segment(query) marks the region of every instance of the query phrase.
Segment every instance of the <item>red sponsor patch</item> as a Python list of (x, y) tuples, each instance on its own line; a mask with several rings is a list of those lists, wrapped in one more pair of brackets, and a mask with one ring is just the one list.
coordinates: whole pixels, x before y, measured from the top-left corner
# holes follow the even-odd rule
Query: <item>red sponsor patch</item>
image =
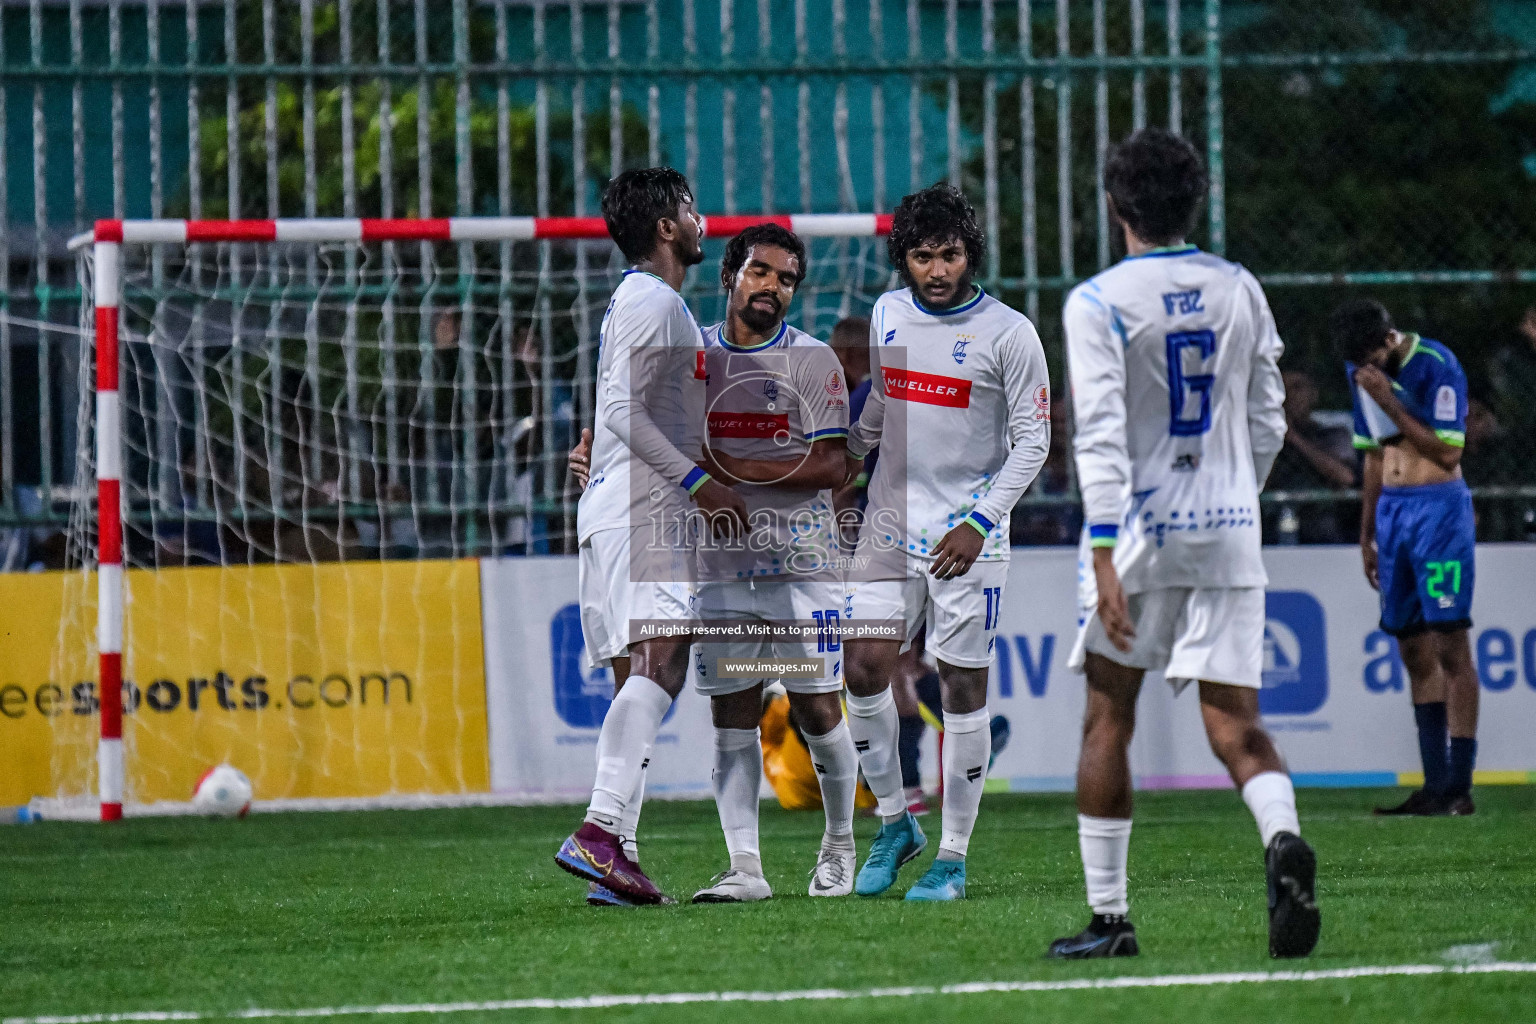
[(700, 380), (708, 380), (708, 375), (706, 364), (706, 355), (703, 349), (696, 350), (696, 363), (695, 367), (694, 378)]
[(968, 408), (972, 381), (966, 379), (893, 368), (883, 368), (885, 392), (888, 397), (926, 404), (956, 408)]
[(789, 417), (785, 414), (733, 413), (713, 411), (708, 416), (708, 433), (711, 438), (731, 438), (770, 439), (779, 433), (788, 431)]

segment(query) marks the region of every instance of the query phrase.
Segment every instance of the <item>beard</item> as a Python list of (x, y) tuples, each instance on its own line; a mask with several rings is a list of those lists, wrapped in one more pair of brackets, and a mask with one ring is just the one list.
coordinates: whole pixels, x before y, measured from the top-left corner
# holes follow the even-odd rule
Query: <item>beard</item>
[(775, 301), (773, 311), (769, 312), (760, 306), (754, 305), (752, 301), (760, 296), (753, 296), (739, 314), (739, 320), (756, 333), (765, 333), (777, 325), (782, 318), (782, 312)]

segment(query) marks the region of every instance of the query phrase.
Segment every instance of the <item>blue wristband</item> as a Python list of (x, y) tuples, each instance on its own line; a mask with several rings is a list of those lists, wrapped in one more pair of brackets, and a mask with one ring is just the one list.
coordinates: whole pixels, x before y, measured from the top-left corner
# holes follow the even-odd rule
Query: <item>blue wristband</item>
[(996, 524), (977, 511), (973, 509), (966, 517), (964, 521), (976, 529), (984, 536), (988, 536)]

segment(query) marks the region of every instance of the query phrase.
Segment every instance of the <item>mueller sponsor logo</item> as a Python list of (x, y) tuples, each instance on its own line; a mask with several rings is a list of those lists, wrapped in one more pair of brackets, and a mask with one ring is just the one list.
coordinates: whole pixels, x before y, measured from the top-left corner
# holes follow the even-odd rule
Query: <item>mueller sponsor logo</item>
[(888, 397), (914, 402), (954, 408), (968, 408), (971, 386), (971, 380), (893, 368), (883, 368), (885, 391)]
[(783, 414), (735, 413), (711, 411), (708, 418), (708, 430), (710, 438), (771, 438), (789, 429), (789, 416)]

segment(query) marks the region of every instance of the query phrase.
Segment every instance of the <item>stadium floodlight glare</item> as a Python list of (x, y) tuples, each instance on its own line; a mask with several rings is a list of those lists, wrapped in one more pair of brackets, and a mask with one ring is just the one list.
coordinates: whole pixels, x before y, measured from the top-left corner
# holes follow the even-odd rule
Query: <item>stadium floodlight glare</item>
[[(541, 349), (546, 379), (551, 365), (550, 296), (561, 274), (578, 275), (583, 314), (564, 326), (577, 351), (595, 352), (597, 322), (620, 269), (617, 253), (580, 247), (563, 263), (544, 254), (512, 271), (511, 243), (607, 241), (604, 221), (594, 217), (460, 217), (435, 219), (101, 220), (69, 244), (80, 255), (89, 308), (82, 311), (82, 329), (95, 343), (94, 460), (83, 435), (79, 463), (95, 462), (99, 725), (96, 784), (101, 821), (122, 818), (127, 775), (124, 755), (125, 511), (129, 505), (125, 452), (130, 428), (145, 436), (136, 464), (146, 480), (156, 476), (182, 500), (175, 450), (157, 449), (147, 432), (156, 416), (177, 416), (176, 397), (145, 399), (169, 387), (157, 362), (147, 384), (125, 365), (133, 343), (174, 345), (194, 331), (213, 330), (226, 350), (238, 350), (246, 337), (266, 346), (263, 370), (226, 375), (224, 401), (238, 403), (248, 391), (276, 404), (310, 402), (301, 412), (264, 409), (255, 429), (266, 432), (264, 478), (278, 519), (283, 515), (283, 480), (310, 485), (307, 468), (286, 464), (289, 454), (320, 464), (315, 429), (305, 435), (307, 414), (329, 443), (330, 472), (351, 475), (352, 491), (374, 490), (365, 499), (383, 504), (384, 456), (373, 448), (378, 437), (408, 436), (415, 426), (359, 416), (355, 354), (360, 322), (395, 330), (395, 304), (417, 319), (411, 357), (430, 360), (439, 319), (468, 316), (468, 305), (484, 298), (494, 321), (497, 308), (508, 310), (513, 279), (536, 281), (529, 317), (545, 317), (530, 333)], [(809, 239), (870, 242), (891, 230), (889, 214), (794, 214), (790, 215), (712, 215), (705, 219), (705, 236), (722, 239), (760, 222), (778, 223)], [(856, 311), (882, 289), (868, 282), (889, 275), (878, 246), (865, 244), (861, 255), (819, 260), (836, 268), (827, 287), (839, 316)], [(243, 444), (241, 408), (211, 410), (206, 381), (189, 372), (179, 383), (199, 412), (171, 429), (197, 433), (220, 421), (233, 449)], [(346, 385), (336, 387), (354, 422), (336, 427), (343, 416), (323, 405), (318, 385), (279, 396), (285, 373), (307, 381), (325, 371), (316, 352), (322, 345), (346, 363)], [(195, 441), (200, 488), (219, 490), (206, 437)], [(90, 508), (82, 495), (77, 508), (82, 561), (89, 561)], [(419, 471), (414, 455), (391, 451), (390, 470)], [(306, 352), (305, 361), (283, 364), (284, 340)], [(346, 328), (329, 338), (326, 315), (340, 309)], [(500, 326), (510, 368), (513, 331), (510, 314)], [(501, 255), (476, 264), (475, 246), (496, 246)], [(438, 431), (464, 431), (472, 409)], [(284, 414), (299, 422), (298, 438), (285, 434)], [(705, 274), (695, 293), (710, 295), (713, 274)], [(380, 398), (383, 416), (408, 416)], [(437, 386), (425, 368), (419, 396)], [(591, 384), (578, 372), (570, 380), (572, 392)], [(236, 520), (224, 521), (215, 501), (215, 528), (224, 529)], [(240, 517), (250, 513), (241, 476)], [(178, 310), (179, 320), (169, 328), (161, 319)], [(445, 271), (440, 261), (464, 260)], [(82, 368), (89, 365), (90, 353), (82, 349)], [(802, 289), (803, 308), (813, 289)], [(136, 295), (141, 307), (124, 308)], [(453, 490), (462, 476), (453, 468)], [(82, 425), (91, 418), (82, 405)]]

